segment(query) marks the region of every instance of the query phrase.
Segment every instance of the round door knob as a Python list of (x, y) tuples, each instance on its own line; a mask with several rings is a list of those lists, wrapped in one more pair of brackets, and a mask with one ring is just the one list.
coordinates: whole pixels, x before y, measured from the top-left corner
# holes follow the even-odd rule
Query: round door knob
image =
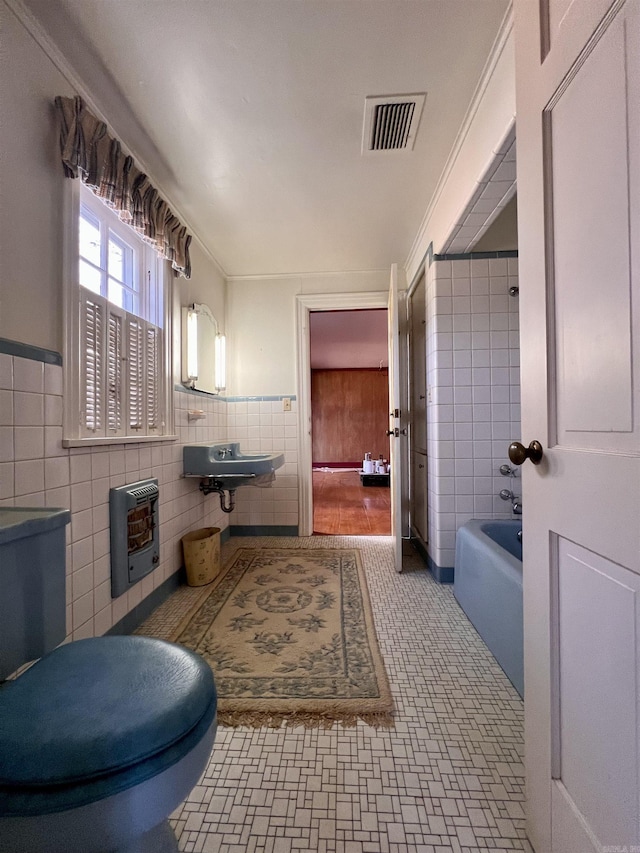
[(541, 462), (543, 454), (543, 448), (539, 441), (533, 440), (526, 449), (520, 442), (512, 442), (509, 447), (508, 451), (508, 455), (511, 462), (516, 465), (522, 465), (526, 459), (530, 459), (533, 464), (537, 465)]
[(396, 435), (396, 431), (395, 429), (393, 430), (386, 430), (386, 435), (389, 436), (394, 436)]

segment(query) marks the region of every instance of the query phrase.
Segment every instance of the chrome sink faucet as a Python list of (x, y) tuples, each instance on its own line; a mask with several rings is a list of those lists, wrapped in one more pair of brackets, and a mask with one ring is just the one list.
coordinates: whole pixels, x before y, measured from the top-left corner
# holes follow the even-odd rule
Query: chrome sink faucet
[(224, 448), (220, 448), (218, 452), (219, 452), (219, 455), (220, 459), (224, 459), (228, 456), (232, 456), (232, 448), (228, 447)]

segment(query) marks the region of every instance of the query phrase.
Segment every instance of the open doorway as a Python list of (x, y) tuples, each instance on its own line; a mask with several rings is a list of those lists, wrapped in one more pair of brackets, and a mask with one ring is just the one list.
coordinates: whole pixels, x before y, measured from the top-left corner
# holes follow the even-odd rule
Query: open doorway
[(313, 532), (317, 534), (352, 535), (389, 535), (391, 531), (391, 512), (388, 467), (389, 454), (388, 423), (388, 370), (387, 309), (311, 311), (309, 318), (311, 385), (312, 489), (313, 495)]

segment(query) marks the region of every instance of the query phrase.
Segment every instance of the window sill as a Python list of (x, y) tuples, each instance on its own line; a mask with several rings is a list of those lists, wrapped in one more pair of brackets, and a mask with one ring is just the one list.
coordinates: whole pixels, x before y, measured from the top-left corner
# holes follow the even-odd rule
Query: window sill
[(162, 442), (177, 441), (180, 436), (174, 435), (163, 435), (161, 436), (134, 436), (112, 437), (69, 439), (62, 439), (62, 446), (67, 448), (91, 446), (133, 444)]

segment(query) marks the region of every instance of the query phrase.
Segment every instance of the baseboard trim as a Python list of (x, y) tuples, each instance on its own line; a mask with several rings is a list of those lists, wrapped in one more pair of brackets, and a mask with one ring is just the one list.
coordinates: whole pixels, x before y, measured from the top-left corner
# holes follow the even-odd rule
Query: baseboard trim
[(182, 567), (168, 578), (158, 587), (106, 632), (107, 635), (130, 635), (180, 586), (186, 584), (186, 570)]
[(443, 584), (452, 584), (454, 581), (454, 567), (442, 567), (435, 563), (430, 555), (421, 539), (412, 535), (410, 542), (423, 559), (437, 582)]
[(315, 470), (323, 468), (336, 469), (352, 469), (361, 470), (362, 460), (358, 461), (350, 462), (326, 462), (324, 461), (312, 463), (312, 469)]
[(274, 525), (230, 525), (230, 537), (243, 536), (287, 536), (298, 537), (298, 526)]

